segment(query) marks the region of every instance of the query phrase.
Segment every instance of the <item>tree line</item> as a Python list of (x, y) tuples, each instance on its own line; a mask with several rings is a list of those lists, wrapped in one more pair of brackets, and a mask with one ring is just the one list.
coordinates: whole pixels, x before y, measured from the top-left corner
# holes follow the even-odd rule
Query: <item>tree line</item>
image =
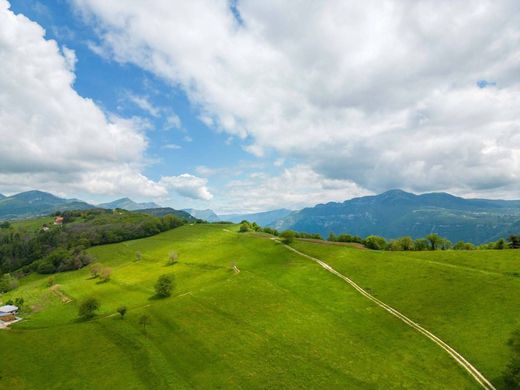
[[(510, 235), (507, 240), (503, 238), (493, 242), (477, 245), (468, 242), (460, 241), (453, 243), (449, 240), (435, 233), (433, 233), (421, 238), (414, 239), (410, 236), (406, 236), (391, 240), (388, 240), (381, 236), (371, 235), (363, 237), (346, 233), (338, 234), (330, 233), (326, 240), (333, 242), (358, 243), (370, 249), (377, 250), (404, 251), (449, 250), (447, 249), (458, 250), (497, 249), (520, 249), (520, 235)], [(291, 230), (287, 230), (280, 232), (273, 228), (267, 227), (262, 227), (255, 223), (244, 220), (240, 225), (239, 231), (243, 233), (251, 231), (265, 233), (281, 237), (287, 243), (289, 243), (295, 238), (317, 239), (324, 240), (320, 234), (299, 232)]]

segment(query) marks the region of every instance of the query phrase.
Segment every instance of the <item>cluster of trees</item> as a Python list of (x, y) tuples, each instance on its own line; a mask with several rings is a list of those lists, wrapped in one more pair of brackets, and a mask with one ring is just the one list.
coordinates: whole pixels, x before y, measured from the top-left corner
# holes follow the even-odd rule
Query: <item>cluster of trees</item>
[(157, 217), (120, 210), (103, 210), (95, 209), (82, 211), (67, 211), (55, 214), (62, 216), (64, 220), (64, 226), (43, 226), (37, 229), (23, 228), (17, 228), (8, 223), (3, 223), (0, 229), (0, 280), (2, 274), (16, 272), (20, 275), (36, 272), (47, 274), (77, 269), (91, 263), (93, 259), (83, 251), (92, 246), (129, 240), (151, 236), (183, 225), (185, 221), (173, 215), (166, 215), (162, 217)]
[(471, 243), (460, 241), (454, 244), (449, 240), (437, 234), (433, 233), (422, 238), (414, 239), (409, 236), (402, 237), (394, 240), (387, 240), (382, 237), (373, 235), (362, 238), (358, 236), (354, 236), (347, 234), (339, 234), (341, 235), (329, 234), (328, 241), (359, 243), (371, 249), (380, 250), (409, 251), (440, 250), (448, 250), (446, 249), (461, 250), (495, 249), (520, 248), (520, 236), (510, 236), (509, 240), (500, 239), (495, 242), (488, 243), (477, 246)]
[(262, 227), (254, 222), (250, 223), (251, 222), (245, 220), (241, 222), (239, 232), (250, 232), (250, 231), (267, 233), (276, 236), (280, 236), (283, 234), (290, 235), (294, 238), (322, 239), (321, 235), (317, 233), (310, 233), (300, 232), (289, 230), (283, 232), (279, 232), (279, 231), (273, 228), (267, 227)]
[[(477, 246), (471, 243), (460, 241), (454, 244), (449, 240), (434, 233), (428, 235), (422, 238), (414, 239), (409, 236), (407, 236), (392, 240), (388, 240), (383, 237), (371, 235), (364, 238), (356, 235), (352, 235), (345, 233), (337, 235), (331, 232), (326, 240), (336, 242), (359, 243), (370, 249), (379, 250), (408, 251), (445, 250), (449, 249), (458, 250), (493, 249), (508, 249), (506, 248), (520, 249), (520, 235), (511, 235), (508, 240), (500, 239), (495, 242), (488, 243)], [(245, 232), (254, 231), (270, 234), (281, 237), (285, 243), (289, 243), (296, 238), (323, 239), (319, 234), (299, 232), (289, 230), (280, 232), (275, 229), (267, 227), (263, 228), (254, 222), (252, 223), (245, 220), (241, 222), (239, 232)]]

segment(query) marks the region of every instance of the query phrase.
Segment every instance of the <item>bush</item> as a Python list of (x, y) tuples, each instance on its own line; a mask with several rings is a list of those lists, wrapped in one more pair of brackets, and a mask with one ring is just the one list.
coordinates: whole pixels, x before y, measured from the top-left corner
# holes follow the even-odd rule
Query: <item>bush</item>
[(107, 282), (110, 280), (112, 272), (111, 268), (107, 267), (106, 267), (101, 270), (99, 275), (101, 279), (103, 282)]
[(178, 262), (178, 260), (179, 256), (177, 252), (173, 251), (171, 251), (168, 256), (167, 266), (168, 265), (173, 265)]
[(123, 317), (125, 316), (127, 311), (127, 307), (125, 306), (120, 306), (117, 310), (117, 311), (120, 315), (121, 318), (125, 318)]
[(0, 276), (0, 293), (4, 293), (14, 289), (18, 287), (18, 280), (14, 277), (9, 274), (4, 274), (6, 275)]
[(82, 318), (87, 319), (94, 317), (95, 313), (99, 308), (99, 303), (96, 299), (92, 297), (85, 300), (80, 304), (79, 309), (78, 315)]
[(296, 234), (294, 231), (290, 230), (286, 230), (281, 233), (280, 236), (282, 238), (282, 242), (285, 244), (289, 244), (293, 242), (296, 235)]
[(155, 285), (156, 296), (164, 298), (165, 297), (169, 297), (173, 288), (173, 280), (170, 276), (166, 275), (161, 275), (158, 279)]
[(371, 236), (366, 237), (365, 241), (364, 239), (364, 244), (367, 248), (377, 250), (382, 250), (386, 249), (387, 245), (386, 241), (383, 237), (371, 235)]

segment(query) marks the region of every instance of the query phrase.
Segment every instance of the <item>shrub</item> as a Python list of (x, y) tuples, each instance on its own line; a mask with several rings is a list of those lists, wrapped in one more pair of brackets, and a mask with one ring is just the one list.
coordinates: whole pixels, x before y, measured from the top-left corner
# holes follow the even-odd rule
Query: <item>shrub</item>
[(102, 269), (103, 268), (101, 264), (99, 263), (95, 263), (91, 266), (90, 273), (92, 278), (96, 278), (99, 276)]
[(364, 241), (364, 244), (367, 248), (377, 250), (382, 250), (386, 249), (387, 244), (385, 239), (384, 238), (379, 236), (372, 235), (367, 237)]
[(14, 289), (18, 287), (18, 280), (14, 277), (9, 274), (6, 274), (0, 277), (0, 293), (4, 293)]
[(107, 267), (106, 267), (101, 270), (99, 275), (101, 279), (103, 282), (107, 282), (110, 280), (112, 272), (111, 268)]
[(117, 311), (120, 315), (121, 318), (125, 318), (123, 317), (125, 316), (127, 311), (127, 307), (125, 306), (120, 306), (117, 310)]
[(155, 289), (157, 297), (162, 297), (162, 298), (170, 296), (173, 288), (173, 278), (167, 275), (161, 275), (158, 279), (155, 285)]
[(173, 251), (171, 251), (168, 256), (167, 266), (168, 265), (173, 265), (178, 262), (178, 260), (179, 256), (177, 252)]
[(286, 230), (281, 233), (280, 236), (282, 238), (282, 242), (285, 244), (289, 244), (293, 242), (296, 235), (294, 231), (290, 230)]
[(87, 319), (94, 317), (95, 313), (99, 308), (99, 303), (96, 299), (92, 297), (85, 300), (80, 304), (79, 309), (78, 315), (82, 318)]
[(150, 325), (151, 321), (150, 322), (150, 317), (147, 315), (142, 315), (139, 319), (139, 324), (143, 326), (143, 329), (146, 334), (146, 326)]

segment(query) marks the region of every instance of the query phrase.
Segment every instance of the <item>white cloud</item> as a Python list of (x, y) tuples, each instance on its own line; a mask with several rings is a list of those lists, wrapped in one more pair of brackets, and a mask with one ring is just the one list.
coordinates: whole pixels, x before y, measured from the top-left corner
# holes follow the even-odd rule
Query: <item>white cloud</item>
[(179, 145), (175, 144), (166, 144), (162, 147), (164, 148), (173, 150), (177, 150), (183, 148)]
[(254, 173), (245, 179), (232, 181), (227, 185), (220, 207), (222, 212), (256, 212), (283, 207), (293, 209), (311, 206), (324, 201), (343, 201), (350, 198), (369, 194), (371, 193), (348, 180), (328, 179), (312, 170), (308, 165), (298, 165), (284, 170), (278, 175), (270, 175), (259, 172)]
[[(340, 0), (291, 2), (242, 0), (237, 4), (244, 25), (237, 24), (226, 0), (161, 1), (147, 2), (107, 2), (103, 0), (75, 0), (75, 4), (87, 14), (95, 15), (105, 48), (117, 61), (134, 63), (183, 88), (193, 103), (200, 107), (204, 122), (247, 142), (247, 150), (259, 156), (268, 148), (275, 148), (281, 155), (306, 161), (317, 172), (327, 177), (353, 181), (374, 191), (395, 187), (422, 190), (451, 190), (461, 193), (483, 193), (489, 190), (507, 196), (520, 189), (520, 144), (514, 140), (520, 128), (518, 109), (520, 101), (520, 3), (514, 0), (471, 0), (465, 3), (433, 0), (403, 1), (348, 1)], [(477, 88), (479, 79), (497, 83), (494, 88)]]
[(166, 119), (166, 129), (181, 129), (182, 125), (181, 121), (178, 115), (174, 114), (170, 114)]
[(134, 104), (142, 110), (154, 117), (159, 117), (161, 109), (157, 107), (152, 104), (147, 97), (143, 96), (139, 96), (131, 93), (127, 93), (127, 98)]
[[(22, 15), (16, 15), (9, 10), (9, 3), (4, 0), (0, 0), (0, 134), (0, 191), (9, 193), (36, 188), (62, 194), (72, 194), (86, 193), (112, 195), (119, 194), (152, 197), (163, 197), (168, 195), (168, 188), (160, 182), (150, 180), (141, 173), (144, 166), (147, 141), (144, 133), (147, 123), (137, 118), (126, 119), (106, 114), (90, 99), (81, 97), (73, 88), (75, 56), (74, 51), (64, 47), (60, 49), (55, 41), (45, 39), (43, 28)], [(153, 107), (142, 106), (153, 114)], [(136, 103), (143, 102), (136, 97)]]
[(162, 177), (159, 183), (164, 187), (173, 189), (182, 196), (193, 199), (204, 200), (210, 200), (213, 196), (207, 187), (207, 180), (203, 178), (198, 177), (188, 174), (182, 174), (178, 176), (170, 176)]

